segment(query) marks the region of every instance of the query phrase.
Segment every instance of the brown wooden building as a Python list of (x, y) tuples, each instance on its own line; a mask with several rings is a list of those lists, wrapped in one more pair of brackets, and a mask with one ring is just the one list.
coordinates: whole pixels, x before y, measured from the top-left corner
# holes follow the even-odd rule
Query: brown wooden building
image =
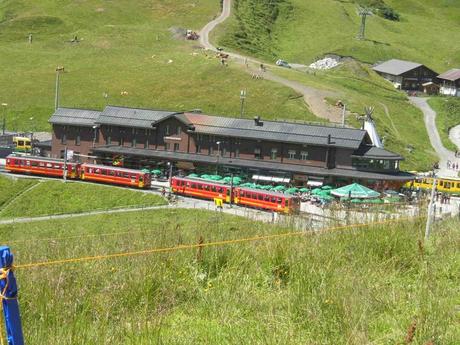
[(266, 177), (280, 177), (303, 185), (310, 180), (348, 180), (401, 181), (411, 179), (410, 175), (399, 171), (400, 155), (373, 146), (366, 131), (358, 129), (299, 123), (268, 121), (258, 118), (254, 120), (205, 115), (200, 113), (176, 112), (108, 106), (101, 112), (90, 110), (59, 108), (50, 120), (53, 126), (52, 157), (62, 157), (65, 147), (83, 155), (93, 156), (109, 165), (115, 157), (122, 158), (125, 166), (134, 167), (155, 167), (166, 168), (167, 163), (172, 163), (176, 170), (233, 172)]
[(386, 79), (392, 82), (395, 88), (403, 90), (423, 91), (423, 84), (430, 82), (436, 82), (436, 78), (438, 74), (429, 68), (421, 64), (413, 62), (395, 59), (392, 59), (373, 67), (373, 70)]

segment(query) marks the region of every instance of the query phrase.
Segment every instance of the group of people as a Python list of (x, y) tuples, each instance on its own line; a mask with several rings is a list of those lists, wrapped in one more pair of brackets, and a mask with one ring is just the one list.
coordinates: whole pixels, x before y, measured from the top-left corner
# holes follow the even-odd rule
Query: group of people
[[(455, 162), (451, 162), (449, 159), (447, 162), (447, 169), (448, 169), (457, 170), (455, 171), (459, 170), (459, 164)], [(456, 154), (458, 154), (457, 151)]]
[(439, 201), (440, 199), (441, 204), (450, 204), (450, 200), (451, 196), (450, 195), (445, 193), (437, 192), (435, 197), (435, 201)]

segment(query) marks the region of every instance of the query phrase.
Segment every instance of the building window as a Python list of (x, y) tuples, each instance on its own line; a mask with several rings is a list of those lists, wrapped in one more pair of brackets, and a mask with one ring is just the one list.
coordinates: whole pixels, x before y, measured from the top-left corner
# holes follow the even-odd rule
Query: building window
[(239, 157), (240, 151), (239, 153), (239, 148), (236, 148), (235, 151), (235, 157)]
[(270, 156), (271, 160), (276, 160), (277, 158), (277, 154), (278, 150), (276, 148), (272, 148), (271, 150), (271, 154)]
[(201, 151), (201, 145), (198, 144), (196, 147), (196, 153), (200, 153)]
[(289, 159), (295, 159), (296, 157), (296, 150), (289, 150), (288, 153)]
[(170, 129), (169, 125), (165, 125), (165, 135), (169, 135), (170, 133)]
[(165, 143), (165, 150), (168, 151), (170, 150), (170, 143)]
[(111, 145), (112, 141), (111, 140), (111, 136), (107, 136), (106, 140), (106, 144), (109, 145)]
[(208, 150), (208, 154), (211, 155), (213, 155), (214, 152), (213, 147), (214, 146), (210, 145)]
[(132, 147), (136, 147), (137, 141), (136, 143), (136, 138), (132, 138), (132, 143), (131, 141)]
[(61, 139), (61, 144), (66, 145), (67, 143), (67, 138), (65, 133), (63, 133)]
[(60, 150), (60, 158), (63, 159), (65, 154), (65, 150)]
[(81, 141), (80, 133), (78, 132), (75, 139), (75, 145), (78, 146), (80, 145)]
[(120, 136), (119, 141), (119, 146), (123, 146), (124, 144), (124, 140), (123, 136)]
[(306, 151), (301, 151), (300, 155), (300, 159), (303, 160), (308, 160), (308, 152)]
[(179, 143), (174, 143), (174, 151), (179, 151)]
[(226, 148), (224, 147), (220, 150), (222, 150), (221, 155), (224, 156), (225, 156), (227, 152), (226, 153)]
[(149, 145), (149, 141), (148, 138), (146, 138), (144, 144), (144, 148), (147, 149), (148, 149)]
[(181, 135), (182, 132), (181, 127), (182, 126), (178, 126), (177, 129), (176, 135), (177, 133), (177, 135)]
[(150, 130), (149, 129), (145, 129), (144, 134), (147, 136), (151, 135), (150, 134)]
[(254, 151), (254, 157), (255, 159), (259, 159), (263, 158), (261, 156), (261, 149), (259, 148), (255, 148)]

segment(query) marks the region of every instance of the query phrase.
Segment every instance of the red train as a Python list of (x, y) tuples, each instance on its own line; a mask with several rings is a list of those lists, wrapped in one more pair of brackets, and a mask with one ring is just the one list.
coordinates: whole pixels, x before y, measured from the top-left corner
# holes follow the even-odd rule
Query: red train
[(194, 178), (187, 178), (173, 177), (171, 183), (172, 191), (176, 194), (195, 197), (212, 200), (218, 199), (228, 203), (232, 202), (237, 205), (245, 206), (284, 213), (297, 213), (300, 209), (300, 200), (296, 197), (276, 192), (272, 192), (242, 187), (234, 187), (232, 192), (230, 186), (211, 181)]
[[(151, 175), (142, 171), (102, 165), (74, 163), (66, 163), (66, 177), (70, 179), (78, 179), (141, 188), (149, 188), (151, 184)], [(63, 177), (64, 173), (64, 160), (51, 159), (42, 157), (22, 156), (9, 155), (6, 159), (5, 170), (12, 172), (57, 177)]]

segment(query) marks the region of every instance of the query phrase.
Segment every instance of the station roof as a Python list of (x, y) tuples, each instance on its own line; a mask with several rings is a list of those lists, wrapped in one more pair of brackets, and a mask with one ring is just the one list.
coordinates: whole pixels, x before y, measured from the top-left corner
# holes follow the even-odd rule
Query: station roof
[(373, 70), (379, 72), (397, 76), (412, 70), (421, 66), (421, 64), (414, 62), (402, 60), (395, 59), (391, 59), (373, 67)]
[(152, 128), (152, 125), (176, 114), (177, 112), (158, 110), (135, 108), (131, 108), (115, 106), (106, 106), (100, 115), (96, 122), (96, 124), (137, 128)]
[(70, 125), (85, 126), (92, 127), (95, 123), (101, 113), (100, 111), (94, 110), (81, 109), (67, 108), (58, 108), (53, 114), (49, 120), (49, 122), (53, 124), (66, 125)]
[[(250, 119), (233, 118), (207, 115), (195, 113), (184, 113), (175, 116), (177, 118), (193, 128), (196, 133), (200, 133), (219, 136), (226, 136), (261, 140), (265, 140), (285, 142), (300, 144), (325, 145), (355, 149), (359, 148), (368, 132), (360, 129), (313, 124), (290, 122), (271, 121)], [(329, 134), (331, 141), (328, 141)]]
[(360, 148), (353, 153), (352, 157), (362, 158), (369, 159), (384, 159), (401, 160), (405, 159), (400, 155), (384, 149), (369, 145), (362, 145)]

